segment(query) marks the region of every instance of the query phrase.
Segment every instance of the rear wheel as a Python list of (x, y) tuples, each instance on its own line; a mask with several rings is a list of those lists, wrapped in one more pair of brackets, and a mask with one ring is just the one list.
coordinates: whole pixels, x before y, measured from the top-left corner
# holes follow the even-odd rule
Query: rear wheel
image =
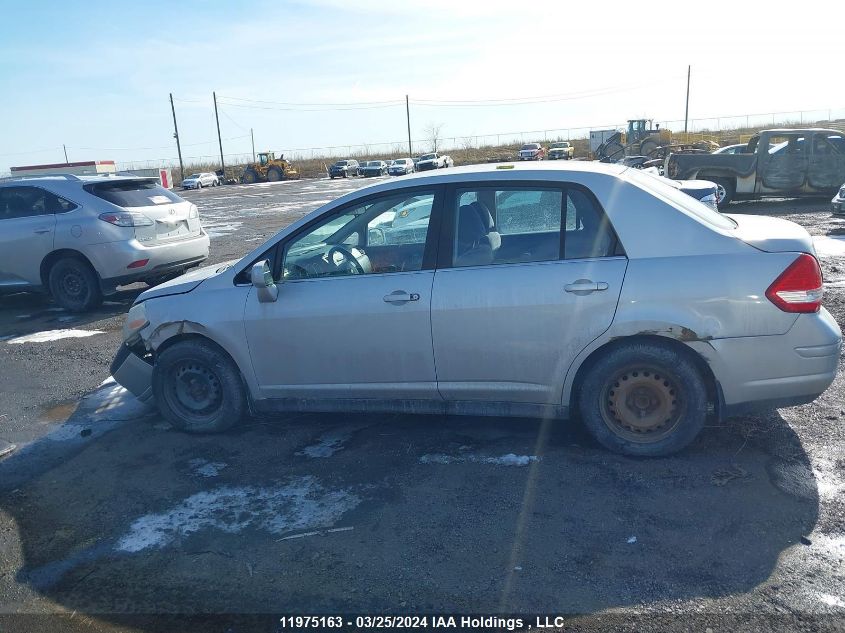
[(717, 204), (720, 209), (730, 203), (735, 194), (735, 184), (732, 180), (725, 178), (713, 178), (712, 180), (716, 185), (716, 192)]
[(153, 372), (153, 392), (158, 406), (163, 416), (176, 428), (191, 433), (211, 433), (223, 431), (235, 425), (247, 411), (247, 398), (238, 368), (229, 356), (214, 344), (204, 340), (193, 339), (175, 343), (163, 351), (156, 360)]
[(267, 177), (268, 181), (273, 182), (277, 182), (283, 180), (284, 175), (282, 171), (278, 168), (270, 168), (267, 173)]
[(668, 346), (652, 343), (632, 343), (615, 349), (603, 356), (590, 368), (581, 385), (578, 406), (584, 424), (597, 441), (612, 451), (632, 456), (653, 457), (665, 456), (681, 450), (693, 441), (704, 425), (708, 409), (707, 393), (703, 379), (695, 363), (684, 354)]
[(94, 309), (102, 303), (102, 295), (97, 275), (93, 269), (86, 261), (76, 258), (62, 258), (51, 267), (48, 278), (48, 284), (52, 296), (59, 305), (71, 311), (78, 312)]

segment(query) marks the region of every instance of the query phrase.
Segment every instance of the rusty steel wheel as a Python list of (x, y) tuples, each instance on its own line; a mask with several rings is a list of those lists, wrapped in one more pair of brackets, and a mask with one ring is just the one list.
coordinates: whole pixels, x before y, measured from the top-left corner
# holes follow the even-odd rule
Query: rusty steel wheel
[(668, 455), (682, 449), (693, 441), (703, 427), (710, 408), (706, 383), (701, 368), (692, 351), (685, 350), (680, 344), (651, 339), (646, 341), (636, 340), (615, 346), (602, 354), (588, 366), (576, 392), (578, 412), (587, 429), (605, 447), (623, 454), (642, 457), (655, 457)]
[(654, 367), (634, 365), (619, 371), (606, 383), (602, 405), (602, 417), (613, 432), (633, 441), (652, 441), (671, 432), (679, 420), (683, 407), (680, 401), (680, 391), (674, 378)]

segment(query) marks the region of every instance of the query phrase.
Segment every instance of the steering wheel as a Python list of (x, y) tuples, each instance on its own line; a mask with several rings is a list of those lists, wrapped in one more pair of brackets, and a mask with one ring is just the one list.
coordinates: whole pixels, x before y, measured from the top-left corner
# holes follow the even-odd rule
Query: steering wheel
[[(334, 263), (333, 255), (335, 252), (340, 253), (346, 262), (353, 264), (353, 274), (365, 274), (365, 270), (361, 264), (351, 251), (345, 247), (340, 245), (335, 245), (328, 251), (327, 256), (330, 262)], [(334, 264), (339, 268), (341, 264)]]

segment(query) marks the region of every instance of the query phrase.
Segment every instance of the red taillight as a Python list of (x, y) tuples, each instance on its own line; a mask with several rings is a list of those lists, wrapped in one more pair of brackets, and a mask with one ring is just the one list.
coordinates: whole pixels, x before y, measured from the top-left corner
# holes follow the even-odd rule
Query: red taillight
[(823, 284), (822, 275), (817, 259), (811, 255), (803, 253), (770, 285), (766, 292), (766, 297), (780, 309), (786, 312), (797, 313), (811, 313), (818, 312), (821, 306), (823, 293)]
[(130, 269), (138, 268), (146, 266), (149, 261), (149, 259), (143, 259), (141, 260), (137, 260), (127, 265), (127, 268)]

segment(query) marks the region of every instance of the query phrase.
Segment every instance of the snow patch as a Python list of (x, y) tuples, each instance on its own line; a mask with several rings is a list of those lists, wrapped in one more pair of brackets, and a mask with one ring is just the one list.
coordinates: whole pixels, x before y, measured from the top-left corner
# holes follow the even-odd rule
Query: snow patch
[(60, 329), (39, 332), (32, 334), (14, 337), (7, 340), (7, 344), (41, 343), (53, 341), (66, 338), (83, 338), (106, 333), (102, 331), (95, 330)]
[(234, 535), (247, 528), (257, 528), (276, 534), (297, 530), (310, 530), (330, 527), (346, 512), (358, 506), (362, 499), (346, 490), (327, 490), (312, 476), (294, 478), (289, 484), (270, 487), (242, 486), (224, 486), (192, 495), (165, 512), (145, 515), (135, 520), (125, 535), (118, 540), (114, 550), (135, 553), (151, 548), (161, 548), (201, 530), (214, 529)]
[(813, 240), (816, 252), (819, 257), (841, 257), (845, 256), (845, 238), (825, 236), (814, 236)]
[(835, 596), (829, 595), (830, 594), (819, 593), (818, 598), (821, 602), (829, 606), (841, 608), (845, 608), (845, 601)]
[(466, 462), (481, 463), (505, 466), (526, 466), (530, 463), (539, 461), (538, 456), (518, 455), (511, 453), (497, 457), (487, 457), (474, 455), (451, 456), (443, 454), (426, 454), (421, 457), (419, 462), (429, 464), (448, 464)]
[(194, 474), (208, 478), (217, 477), (221, 471), (228, 466), (226, 463), (220, 462), (209, 462), (203, 459), (199, 458), (190, 460), (188, 463)]
[(298, 451), (295, 455), (302, 455), (313, 458), (322, 458), (329, 457), (343, 448), (344, 442), (349, 438), (349, 434), (343, 433), (339, 434), (330, 434), (322, 436), (316, 444), (305, 447), (302, 451)]

